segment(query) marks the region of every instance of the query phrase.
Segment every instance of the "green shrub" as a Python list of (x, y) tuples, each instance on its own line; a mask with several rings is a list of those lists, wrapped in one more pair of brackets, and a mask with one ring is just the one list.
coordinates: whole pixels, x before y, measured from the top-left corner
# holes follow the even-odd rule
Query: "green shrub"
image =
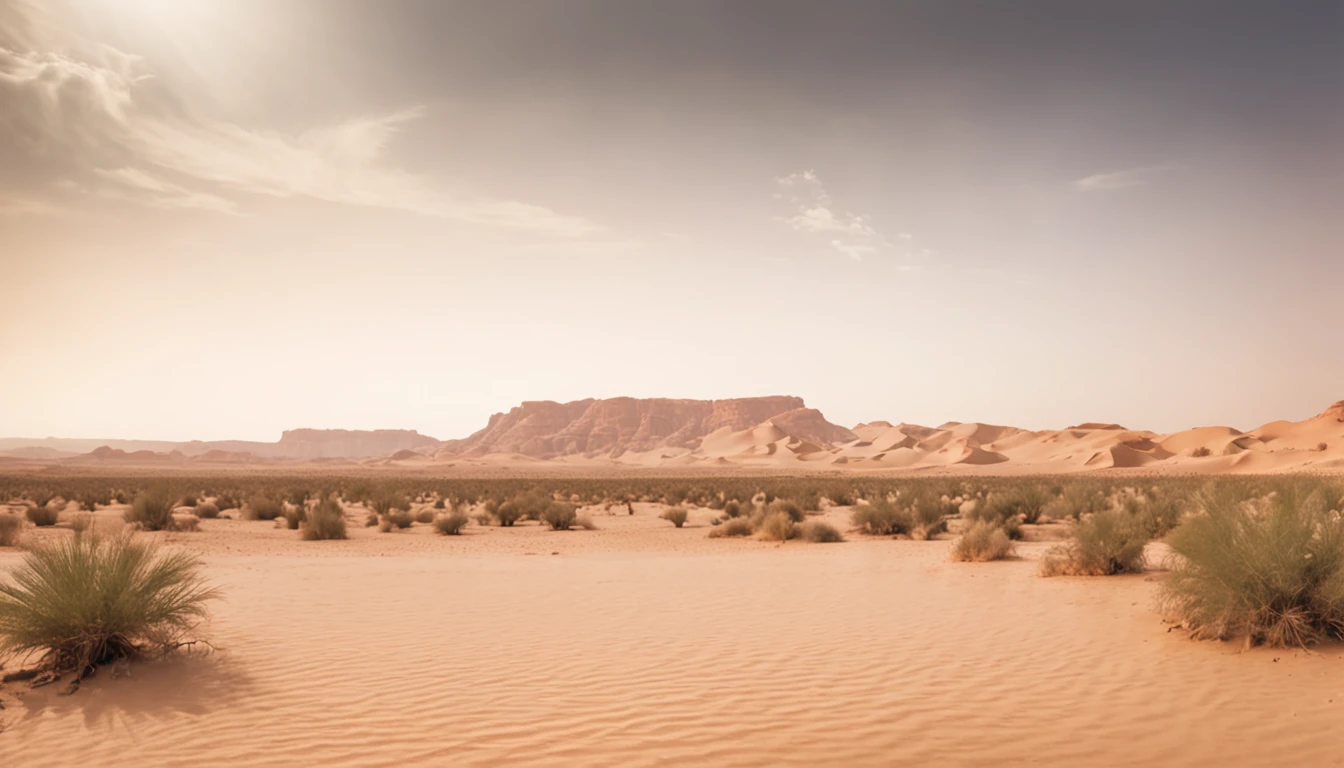
[(434, 525), (438, 532), (445, 535), (459, 535), (461, 531), (467, 524), (469, 520), (468, 516), (461, 512), (451, 512), (453, 513), (443, 514), (435, 518)]
[(1011, 498), (1011, 493), (1002, 491), (977, 500), (969, 509), (961, 514), (969, 522), (987, 522), (1003, 530), (1013, 540), (1021, 538), (1022, 517), (1016, 500)]
[(797, 532), (797, 537), (805, 541), (813, 543), (837, 543), (845, 540), (840, 531), (830, 524), (822, 520), (812, 519), (799, 526)]
[(688, 511), (683, 507), (678, 506), (665, 509), (659, 518), (670, 522), (677, 528), (682, 528), (688, 517)]
[(566, 530), (575, 523), (577, 515), (575, 507), (571, 504), (557, 501), (552, 501), (541, 515), (541, 520), (555, 530)]
[(957, 540), (952, 547), (951, 556), (953, 560), (965, 562), (983, 562), (1002, 559), (1012, 556), (1014, 549), (1013, 541), (1001, 527), (985, 521), (976, 521)]
[(1173, 553), (1171, 574), (1162, 587), (1162, 604), (1166, 611), (1200, 638), (1244, 637), (1247, 645), (1304, 646), (1331, 637), (1344, 637), (1344, 522), (1321, 483), (1299, 480), (1281, 484), (1271, 497), (1244, 502), (1236, 492), (1207, 492), (1194, 499), (1194, 513), (1166, 539)]
[(244, 519), (252, 521), (268, 521), (277, 519), (284, 514), (284, 508), (280, 503), (263, 496), (257, 496), (250, 499), (243, 511)]
[(303, 540), (335, 540), (347, 538), (347, 528), (344, 511), (340, 503), (332, 497), (327, 497), (306, 513), (301, 524)]
[(14, 655), (42, 653), (42, 666), (53, 671), (75, 671), (78, 680), (97, 665), (142, 654), (152, 649), (167, 649), (206, 615), (205, 603), (217, 596), (217, 591), (206, 586), (197, 559), (181, 551), (162, 554), (151, 544), (126, 535), (109, 539), (84, 533), (31, 549), (11, 575), (11, 583), (0, 584), (0, 648)]
[(22, 519), (18, 516), (8, 512), (0, 514), (0, 546), (7, 547), (17, 547), (22, 539)]
[(1062, 575), (1099, 576), (1142, 572), (1145, 564), (1144, 552), (1147, 536), (1132, 516), (1121, 510), (1108, 510), (1085, 517), (1076, 524), (1068, 543), (1048, 549), (1042, 564), (1042, 574), (1046, 576)]
[(174, 504), (168, 495), (159, 491), (147, 491), (137, 496), (134, 502), (123, 512), (123, 518), (127, 523), (139, 525), (143, 530), (150, 531), (172, 530), (174, 526), (173, 510)]
[(28, 508), (25, 513), (28, 520), (36, 526), (41, 527), (53, 526), (59, 521), (59, 511), (54, 507), (43, 505)]

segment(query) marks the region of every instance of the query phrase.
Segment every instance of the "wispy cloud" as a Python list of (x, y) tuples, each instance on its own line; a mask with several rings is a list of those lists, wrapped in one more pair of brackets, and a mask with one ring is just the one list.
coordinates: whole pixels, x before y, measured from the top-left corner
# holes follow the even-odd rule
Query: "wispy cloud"
[(96, 43), (87, 43), (84, 58), (52, 43), (51, 50), (21, 51), (0, 46), (0, 161), (13, 152), (33, 173), (27, 190), (8, 189), (9, 194), (35, 196), (54, 180), (65, 180), (101, 194), (156, 206), (236, 213), (248, 195), (288, 198), (304, 197), (344, 204), (397, 210), (477, 225), (530, 230), (558, 236), (581, 236), (600, 230), (587, 220), (519, 201), (448, 192), (427, 178), (388, 165), (385, 150), (405, 127), (425, 114), (420, 105), (358, 117), (290, 134), (243, 126), (230, 121), (194, 115), (154, 88), (153, 71), (139, 58)]
[(777, 218), (795, 231), (813, 235), (829, 236), (831, 248), (857, 261), (874, 255), (889, 247), (889, 243), (872, 225), (866, 216), (836, 210), (830, 194), (814, 171), (806, 170), (775, 179), (777, 190), (774, 196), (788, 205), (791, 213)]
[(1075, 180), (1073, 184), (1078, 190), (1090, 192), (1117, 190), (1148, 185), (1153, 182), (1156, 177), (1172, 169), (1171, 165), (1154, 165), (1095, 174)]

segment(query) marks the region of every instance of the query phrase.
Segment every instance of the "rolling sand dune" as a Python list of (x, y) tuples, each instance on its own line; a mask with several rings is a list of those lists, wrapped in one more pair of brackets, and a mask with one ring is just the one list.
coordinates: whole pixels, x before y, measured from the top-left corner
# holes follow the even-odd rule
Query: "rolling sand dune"
[[(437, 441), (414, 432), (289, 431), (277, 446), (291, 445), (308, 458), (270, 456), (214, 449), (189, 455), (183, 452), (127, 451), (106, 446), (73, 457), (47, 445), (0, 441), (10, 447), (0, 459), (11, 467), (140, 467), (180, 471), (236, 465), (282, 469), (352, 459), (364, 466), (441, 471), (566, 469), (596, 471), (740, 467), (754, 470), (1028, 474), (1085, 472), (1112, 469), (1186, 473), (1336, 471), (1344, 459), (1344, 400), (1301, 422), (1277, 421), (1246, 432), (1227, 426), (1200, 427), (1168, 434), (1128, 429), (1109, 422), (1084, 422), (1066, 429), (1033, 431), (976, 422), (949, 422), (937, 427), (879, 421), (857, 424), (852, 431), (831, 423), (796, 397), (776, 396), (717, 401), (619, 398), (558, 403), (538, 400), (492, 416), (486, 428), (463, 440)], [(404, 445), (381, 456), (357, 458), (372, 445)], [(344, 460), (330, 454), (346, 448), (354, 453)], [(1257, 458), (1218, 460), (1255, 452)]]
[[(469, 530), (463, 537), (435, 537), (425, 527), (394, 535), (353, 528), (350, 541), (307, 543), (266, 523), (212, 520), (199, 533), (169, 538), (203, 555), (210, 578), (226, 591), (208, 631), (218, 653), (134, 665), (129, 679), (100, 674), (69, 698), (44, 687), (5, 701), (0, 749), (4, 764), (37, 768), (72, 766), (499, 765), (593, 766), (932, 765), (1276, 766), (1337, 764), (1343, 745), (1344, 669), (1333, 646), (1312, 653), (1238, 649), (1171, 634), (1152, 608), (1158, 575), (1100, 579), (1040, 578), (1035, 574), (1045, 543), (1023, 544), (1020, 561), (963, 565), (948, 561), (949, 541), (858, 540), (827, 546), (705, 539), (707, 510), (696, 510), (684, 531), (655, 519), (656, 508), (640, 505), (636, 515), (598, 516), (601, 530), (554, 533), (533, 525)], [(0, 569), (12, 567), (18, 556), (5, 552)]]

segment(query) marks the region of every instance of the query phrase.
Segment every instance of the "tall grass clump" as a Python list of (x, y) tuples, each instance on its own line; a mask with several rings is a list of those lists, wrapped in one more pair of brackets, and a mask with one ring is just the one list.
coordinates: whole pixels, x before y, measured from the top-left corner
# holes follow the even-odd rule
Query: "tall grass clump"
[(677, 528), (682, 528), (687, 520), (688, 516), (688, 512), (684, 507), (678, 506), (667, 508), (660, 516), (661, 519), (671, 522)]
[(185, 552), (160, 553), (154, 545), (126, 534), (110, 538), (82, 534), (32, 548), (11, 575), (9, 583), (0, 584), (0, 649), (15, 655), (41, 654), (40, 667), (53, 672), (74, 671), (79, 679), (99, 664), (138, 656), (152, 650), (168, 650), (206, 614), (206, 602), (219, 596), (201, 577), (199, 561)]
[(1245, 501), (1234, 492), (1205, 492), (1194, 499), (1194, 513), (1166, 539), (1174, 555), (1170, 577), (1163, 583), (1161, 601), (1168, 614), (1191, 630), (1195, 637), (1223, 639), (1243, 637), (1247, 645), (1304, 646), (1326, 639), (1344, 637), (1344, 519), (1321, 483), (1299, 479), (1279, 486), (1271, 496)]
[(1133, 517), (1122, 510), (1108, 510), (1085, 517), (1076, 524), (1067, 543), (1049, 549), (1042, 562), (1042, 575), (1101, 576), (1141, 572), (1145, 566), (1144, 548), (1148, 539), (1146, 533)]
[(147, 531), (157, 531), (170, 530), (175, 526), (172, 513), (174, 506), (172, 499), (166, 494), (159, 491), (146, 491), (137, 496), (132, 504), (123, 513), (124, 522), (137, 525)]
[(347, 527), (343, 508), (339, 502), (333, 498), (329, 497), (319, 502), (313, 509), (307, 511), (301, 523), (302, 540), (338, 540), (347, 538)]
[(22, 529), (23, 521), (19, 516), (7, 512), (0, 514), (0, 546), (7, 547), (17, 547), (22, 537)]
[(1011, 556), (1014, 551), (1014, 545), (1012, 540), (1003, 528), (988, 521), (977, 521), (964, 531), (954, 544), (951, 551), (952, 560), (964, 562), (983, 562), (1004, 559)]

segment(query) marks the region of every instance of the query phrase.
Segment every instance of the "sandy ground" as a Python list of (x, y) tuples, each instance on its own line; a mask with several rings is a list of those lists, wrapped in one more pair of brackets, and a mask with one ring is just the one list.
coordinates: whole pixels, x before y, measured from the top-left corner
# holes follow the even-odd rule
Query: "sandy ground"
[[(1153, 606), (1160, 572), (1134, 577), (1043, 579), (1036, 573), (1046, 542), (1023, 543), (1016, 561), (981, 564), (950, 563), (949, 540), (922, 542), (859, 538), (832, 545), (706, 539), (708, 511), (697, 510), (683, 531), (655, 518), (655, 507), (639, 505), (636, 515), (595, 516), (601, 531), (552, 532), (531, 524), (508, 530), (470, 527), (463, 537), (437, 537), (425, 526), (387, 535), (357, 526), (345, 542), (307, 542), (266, 522), (206, 521), (198, 534), (153, 534), (200, 553), (209, 578), (226, 592), (204, 632), (218, 652), (135, 665), (129, 678), (95, 677), (72, 697), (57, 696), (53, 686), (14, 696), (13, 686), (1, 691), (0, 766), (554, 765), (617, 766), (688, 765), (1177, 765), (1333, 765), (1344, 763), (1344, 648), (1333, 645), (1309, 654), (1194, 642), (1164, 625)], [(0, 550), (0, 571), (20, 562), (15, 550)]]

